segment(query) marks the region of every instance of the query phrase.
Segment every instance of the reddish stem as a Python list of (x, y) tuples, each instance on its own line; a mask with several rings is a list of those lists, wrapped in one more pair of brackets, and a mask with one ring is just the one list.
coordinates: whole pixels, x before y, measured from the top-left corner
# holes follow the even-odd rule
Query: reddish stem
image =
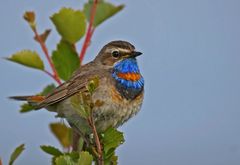
[(60, 86), (61, 82), (58, 82), (53, 74), (46, 70), (44, 70), (45, 73), (51, 77), (52, 77)]
[(35, 35), (36, 39), (40, 45), (48, 61), (53, 72), (53, 74), (49, 73), (51, 72), (45, 71), (43, 72), (47, 73), (50, 76), (60, 85), (61, 83), (61, 81), (53, 64), (51, 60), (50, 56), (48, 52), (48, 50), (45, 44), (42, 40), (37, 31), (34, 27), (33, 30), (33, 31)]
[(98, 156), (97, 154), (98, 160), (98, 165), (102, 165), (104, 164), (103, 159), (102, 147), (100, 141), (97, 131), (94, 121), (92, 113), (91, 112), (91, 116), (88, 118), (88, 122), (92, 129), (95, 140), (97, 150)]
[(93, 24), (96, 12), (96, 8), (97, 6), (98, 0), (94, 0), (90, 13), (90, 18), (87, 31), (85, 39), (83, 45), (82, 49), (80, 53), (80, 62), (82, 63), (84, 57), (87, 49), (90, 44), (91, 38), (93, 34), (94, 30)]

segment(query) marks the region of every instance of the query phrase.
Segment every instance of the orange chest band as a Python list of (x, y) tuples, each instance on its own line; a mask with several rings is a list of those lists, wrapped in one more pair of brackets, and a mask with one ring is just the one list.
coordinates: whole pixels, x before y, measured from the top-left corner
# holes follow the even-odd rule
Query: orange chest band
[(118, 72), (117, 77), (127, 80), (132, 81), (138, 81), (141, 77), (142, 76), (138, 73), (119, 73)]

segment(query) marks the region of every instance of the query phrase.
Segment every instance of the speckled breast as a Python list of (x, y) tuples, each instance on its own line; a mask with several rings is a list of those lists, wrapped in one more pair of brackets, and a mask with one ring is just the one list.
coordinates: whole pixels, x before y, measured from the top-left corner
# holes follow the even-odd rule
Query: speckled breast
[(121, 125), (137, 113), (140, 109), (143, 101), (144, 87), (144, 81), (141, 75), (137, 64), (136, 59), (126, 59), (116, 64), (113, 70), (112, 77), (109, 77), (102, 81), (99, 88), (94, 96), (96, 100), (99, 99), (105, 103), (103, 105), (94, 111), (94, 115), (96, 120), (96, 124), (99, 130), (104, 130), (110, 126), (117, 127)]
[(103, 101), (103, 103), (100, 107), (96, 107), (94, 111), (94, 116), (96, 124), (98, 130), (104, 131), (105, 130), (109, 127), (118, 127), (124, 123), (129, 119), (139, 112), (140, 109), (143, 101), (143, 88), (142, 91), (133, 99), (128, 99), (126, 98), (118, 91), (114, 82), (106, 79), (106, 80), (101, 82), (105, 84), (103, 85), (96, 92), (93, 96), (95, 100), (99, 100)]

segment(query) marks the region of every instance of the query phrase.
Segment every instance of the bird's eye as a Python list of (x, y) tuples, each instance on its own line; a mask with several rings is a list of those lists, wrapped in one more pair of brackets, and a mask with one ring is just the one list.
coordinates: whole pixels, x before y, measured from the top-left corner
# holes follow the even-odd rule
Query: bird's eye
[(114, 51), (113, 50), (112, 55), (114, 58), (118, 58), (120, 55), (119, 51)]

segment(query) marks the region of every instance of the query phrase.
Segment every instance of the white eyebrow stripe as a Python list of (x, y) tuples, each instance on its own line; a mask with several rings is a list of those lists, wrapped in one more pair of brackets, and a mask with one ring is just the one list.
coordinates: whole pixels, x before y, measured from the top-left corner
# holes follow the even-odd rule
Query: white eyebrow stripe
[(117, 49), (121, 52), (128, 53), (132, 52), (128, 49), (126, 49), (119, 48)]

